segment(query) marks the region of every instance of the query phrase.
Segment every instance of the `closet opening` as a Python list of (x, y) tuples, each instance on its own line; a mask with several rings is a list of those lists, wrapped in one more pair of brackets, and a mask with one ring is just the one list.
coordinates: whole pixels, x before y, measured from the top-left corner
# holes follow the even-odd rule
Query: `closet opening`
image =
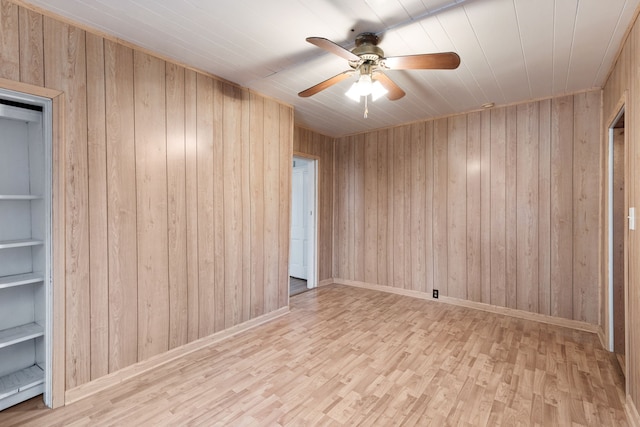
[(628, 168), (627, 149), (625, 139), (625, 112), (623, 106), (609, 127), (609, 216), (609, 318), (610, 350), (614, 352), (626, 376), (626, 296), (628, 283), (628, 231), (635, 228), (635, 216), (634, 209), (629, 207), (627, 184)]
[(318, 160), (294, 155), (292, 164), (291, 215), (289, 272), (290, 280), (289, 297), (317, 287), (317, 166)]
[(52, 254), (52, 103), (50, 99), (4, 89), (0, 89), (0, 198), (0, 410), (42, 394), (46, 406), (52, 406), (52, 270), (51, 266)]

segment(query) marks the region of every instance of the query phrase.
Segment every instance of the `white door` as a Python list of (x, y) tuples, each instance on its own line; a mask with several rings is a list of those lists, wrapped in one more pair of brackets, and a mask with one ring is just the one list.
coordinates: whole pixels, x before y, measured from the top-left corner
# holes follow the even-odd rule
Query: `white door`
[(305, 182), (308, 175), (308, 169), (303, 162), (296, 161), (292, 171), (292, 202), (291, 225), (290, 264), (290, 276), (296, 277), (302, 279), (307, 279), (306, 256), (307, 249), (306, 240), (307, 235), (306, 226), (307, 222), (305, 213), (306, 211)]

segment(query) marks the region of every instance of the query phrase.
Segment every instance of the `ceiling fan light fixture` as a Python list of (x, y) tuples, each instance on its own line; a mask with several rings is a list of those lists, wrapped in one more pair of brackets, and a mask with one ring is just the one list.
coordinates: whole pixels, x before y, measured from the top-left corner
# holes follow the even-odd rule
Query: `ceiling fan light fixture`
[(454, 52), (431, 53), (386, 57), (383, 51), (378, 45), (380, 37), (374, 33), (365, 32), (360, 34), (356, 38), (356, 47), (350, 51), (332, 41), (322, 37), (309, 37), (305, 39), (310, 43), (342, 58), (347, 60), (351, 69), (345, 71), (298, 93), (299, 97), (309, 97), (333, 85), (354, 74), (358, 73), (358, 80), (349, 90), (346, 95), (359, 102), (359, 98), (363, 96), (367, 99), (368, 95), (372, 95), (373, 100), (379, 98), (384, 92), (380, 89), (374, 89), (373, 74), (378, 79), (387, 91), (386, 95), (389, 100), (394, 101), (403, 97), (407, 94), (381, 71), (386, 70), (417, 70), (440, 69), (456, 69), (460, 64), (460, 56)]
[(369, 74), (362, 74), (359, 79), (356, 83), (358, 93), (362, 96), (367, 96), (371, 94), (373, 85), (371, 77)]
[(362, 74), (359, 78), (357, 82), (353, 83), (345, 95), (351, 99), (359, 103), (363, 96), (365, 100), (365, 110), (364, 117), (366, 118), (368, 114), (367, 101), (369, 95), (371, 95), (372, 101), (376, 101), (379, 98), (387, 94), (388, 90), (378, 80), (372, 81), (370, 74)]
[(361, 97), (366, 97), (370, 95), (372, 96), (372, 100), (374, 101), (388, 93), (386, 88), (378, 81), (372, 81), (371, 74), (361, 74), (357, 82), (353, 83), (345, 95), (357, 102), (360, 102)]
[(388, 90), (380, 83), (381, 82), (376, 80), (373, 84), (371, 90), (372, 101), (376, 101), (379, 98), (387, 94)]
[(355, 82), (345, 94), (350, 98), (359, 103), (361, 97), (365, 97), (372, 93), (373, 87), (373, 83), (370, 74), (361, 74), (357, 81)]

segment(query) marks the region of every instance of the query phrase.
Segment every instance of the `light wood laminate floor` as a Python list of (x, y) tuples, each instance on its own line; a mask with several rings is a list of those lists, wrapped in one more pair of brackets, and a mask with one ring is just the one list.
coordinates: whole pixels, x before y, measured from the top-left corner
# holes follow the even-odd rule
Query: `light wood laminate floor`
[(470, 426), (560, 425), (627, 426), (623, 408), (623, 377), (615, 356), (603, 350), (593, 334), (425, 300), (335, 285), (303, 293), (291, 299), (291, 314), (178, 360), (105, 391), (58, 410), (45, 410), (35, 399), (0, 413), (0, 425), (75, 426), (129, 425), (136, 426), (223, 425), (242, 426), (371, 425)]

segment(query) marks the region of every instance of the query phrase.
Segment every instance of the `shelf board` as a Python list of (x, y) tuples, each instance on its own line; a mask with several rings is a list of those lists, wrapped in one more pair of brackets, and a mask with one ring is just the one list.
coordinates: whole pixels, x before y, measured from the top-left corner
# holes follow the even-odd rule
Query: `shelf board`
[(44, 372), (38, 365), (33, 365), (25, 369), (0, 377), (0, 401), (13, 395), (27, 390), (44, 383)]
[(0, 277), (0, 289), (30, 284), (35, 283), (43, 282), (45, 277), (41, 274), (35, 273), (25, 273), (27, 274), (22, 274)]
[(0, 194), (0, 200), (15, 200), (19, 201), (20, 200), (37, 200), (42, 199), (42, 196), (32, 195), (10, 195)]
[(44, 335), (44, 329), (42, 326), (35, 323), (31, 323), (19, 326), (2, 330), (0, 330), (0, 348), (6, 347), (25, 341), (39, 337)]
[(0, 241), (0, 249), (5, 249), (23, 247), (42, 245), (43, 241), (42, 240), (28, 239), (21, 239), (17, 240), (8, 240)]

